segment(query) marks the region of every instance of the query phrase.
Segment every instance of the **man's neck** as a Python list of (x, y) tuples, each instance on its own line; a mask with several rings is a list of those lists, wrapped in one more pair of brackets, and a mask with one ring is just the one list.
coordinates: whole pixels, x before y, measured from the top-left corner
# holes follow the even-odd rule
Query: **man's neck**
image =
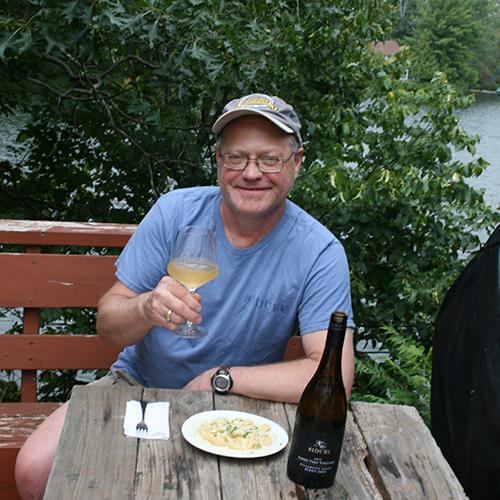
[(284, 212), (285, 205), (274, 211), (266, 217), (261, 216), (257, 218), (244, 218), (238, 217), (225, 206), (224, 202), (221, 203), (220, 212), (224, 231), (229, 242), (236, 248), (240, 249), (247, 248), (255, 244), (272, 231), (281, 218)]

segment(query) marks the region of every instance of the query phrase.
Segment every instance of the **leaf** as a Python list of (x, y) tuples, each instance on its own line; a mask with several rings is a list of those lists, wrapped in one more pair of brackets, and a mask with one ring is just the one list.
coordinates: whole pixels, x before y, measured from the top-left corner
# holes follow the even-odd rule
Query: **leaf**
[(103, 13), (104, 16), (107, 17), (111, 25), (120, 28), (125, 28), (129, 26), (129, 20), (125, 19), (123, 15), (125, 11), (122, 5), (118, 3), (116, 3), (113, 8), (104, 10)]
[(9, 37), (5, 39), (4, 39), (0, 45), (0, 58), (3, 60), (5, 60), (5, 52), (9, 45), (10, 39), (10, 37)]
[(32, 42), (32, 37), (31, 32), (26, 32), (19, 36), (16, 41), (16, 47), (20, 54), (24, 52), (31, 46)]
[(5, 59), (5, 52), (8, 47), (13, 48), (16, 35), (20, 32), (20, 28), (17, 29), (17, 30), (12, 33), (7, 33), (4, 39), (0, 45), (0, 57), (1, 59)]
[(77, 14), (76, 9), (77, 4), (79, 3), (78, 0), (75, 0), (71, 2), (67, 2), (66, 5), (61, 8), (61, 14), (68, 24), (71, 24), (75, 18)]
[(161, 40), (161, 38), (158, 34), (158, 25), (159, 17), (155, 22), (151, 24), (146, 26), (147, 34), (148, 32), (149, 47), (153, 49), (155, 42)]

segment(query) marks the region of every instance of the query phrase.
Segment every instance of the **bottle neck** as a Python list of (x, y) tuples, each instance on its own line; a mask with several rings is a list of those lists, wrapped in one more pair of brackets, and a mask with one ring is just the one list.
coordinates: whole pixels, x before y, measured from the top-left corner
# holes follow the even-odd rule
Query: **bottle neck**
[(324, 350), (318, 368), (317, 372), (331, 377), (336, 376), (342, 377), (341, 365), (342, 359), (342, 353), (346, 330), (346, 325), (337, 323), (332, 320), (330, 324)]

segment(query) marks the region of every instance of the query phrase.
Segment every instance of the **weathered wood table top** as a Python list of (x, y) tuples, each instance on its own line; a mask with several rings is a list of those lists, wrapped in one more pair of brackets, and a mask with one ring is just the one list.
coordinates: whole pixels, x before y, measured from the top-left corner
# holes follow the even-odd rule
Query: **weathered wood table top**
[[(76, 499), (224, 499), (260, 499), (269, 500), (287, 498), (310, 499), (314, 498), (335, 499), (466, 499), (462, 488), (414, 407), (362, 403), (351, 403), (341, 460), (334, 486), (327, 490), (305, 490), (287, 479), (286, 466), (289, 445), (279, 453), (264, 458), (238, 459), (221, 457), (204, 452), (188, 444), (181, 435), (181, 424), (194, 413), (215, 409), (234, 409), (261, 415), (277, 422), (291, 435), (296, 406), (251, 399), (233, 395), (221, 396), (206, 392), (148, 389), (106, 386), (74, 387), (68, 413), (45, 495), (45, 500)], [(170, 440), (150, 440), (124, 437), (123, 429), (126, 401), (142, 398), (152, 401), (170, 401)]]

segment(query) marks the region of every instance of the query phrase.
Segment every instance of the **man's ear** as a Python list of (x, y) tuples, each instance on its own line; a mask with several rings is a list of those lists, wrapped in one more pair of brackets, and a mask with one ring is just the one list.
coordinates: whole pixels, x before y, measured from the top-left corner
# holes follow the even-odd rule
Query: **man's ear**
[(219, 146), (218, 148), (217, 144), (213, 144), (212, 147), (212, 152), (215, 154), (216, 160), (219, 164), (221, 160), (221, 156)]
[(301, 149), (298, 149), (294, 156), (295, 177), (295, 179), (298, 175), (300, 171), (301, 166), (304, 153), (304, 148), (299, 148)]

